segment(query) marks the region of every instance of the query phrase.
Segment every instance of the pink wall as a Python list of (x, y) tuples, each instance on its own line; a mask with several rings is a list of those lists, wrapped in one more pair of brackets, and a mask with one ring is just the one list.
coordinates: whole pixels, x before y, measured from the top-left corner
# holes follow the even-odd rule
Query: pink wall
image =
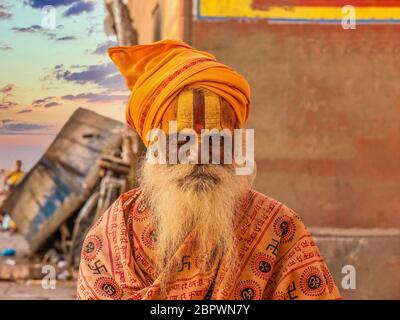
[(192, 43), (195, 47), (211, 51), (222, 61), (234, 67), (248, 79), (252, 88), (252, 107), (248, 127), (255, 128), (258, 171), (256, 186), (259, 190), (276, 198), (301, 213), (308, 224), (319, 226), (346, 227), (400, 227), (400, 26), (358, 26), (356, 30), (344, 30), (337, 25), (271, 25), (262, 20), (255, 22), (196, 20), (193, 26)]

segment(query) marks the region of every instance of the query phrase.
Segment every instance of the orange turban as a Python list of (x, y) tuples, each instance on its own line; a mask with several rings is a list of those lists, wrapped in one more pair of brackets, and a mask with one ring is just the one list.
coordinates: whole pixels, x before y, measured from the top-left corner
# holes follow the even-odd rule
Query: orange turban
[(130, 97), (126, 111), (126, 118), (129, 125), (134, 127), (147, 146), (146, 135), (151, 129), (159, 127), (162, 116), (183, 89), (189, 85), (203, 88), (211, 91), (223, 98), (234, 110), (239, 126), (243, 127), (249, 113), (250, 95), (250, 88), (246, 80), (234, 70), (217, 61), (213, 55), (205, 52), (196, 50), (181, 41), (171, 40), (164, 40), (152, 44), (127, 47), (115, 47), (109, 49), (109, 55), (125, 78), (128, 86), (132, 93)]

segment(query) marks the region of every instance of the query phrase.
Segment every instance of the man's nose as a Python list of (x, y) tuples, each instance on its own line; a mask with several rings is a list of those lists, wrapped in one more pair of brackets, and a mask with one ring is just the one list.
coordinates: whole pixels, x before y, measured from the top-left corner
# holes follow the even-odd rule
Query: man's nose
[[(218, 164), (222, 164), (223, 162), (223, 145), (221, 148), (220, 146), (216, 147), (211, 144), (204, 150), (202, 150), (202, 144), (200, 143), (199, 142), (197, 150), (197, 154), (191, 154), (191, 160), (195, 161), (197, 157), (197, 163), (208, 164), (209, 164), (213, 163), (213, 159), (215, 159), (214, 163)], [(201, 158), (204, 153), (204, 159)], [(207, 159), (207, 155), (208, 153), (208, 157)]]

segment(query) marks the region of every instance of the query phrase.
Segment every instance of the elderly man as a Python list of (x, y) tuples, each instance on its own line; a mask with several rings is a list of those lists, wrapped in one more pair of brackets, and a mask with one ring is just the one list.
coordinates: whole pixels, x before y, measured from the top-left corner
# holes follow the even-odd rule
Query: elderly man
[[(249, 112), (250, 90), (246, 80), (232, 69), (220, 63), (210, 54), (196, 50), (183, 42), (166, 40), (152, 44), (129, 47), (116, 47), (109, 50), (111, 58), (120, 70), (132, 92), (127, 109), (127, 121), (138, 133), (150, 151), (140, 173), (140, 187), (121, 195), (118, 199), (91, 228), (84, 242), (78, 282), (78, 299), (339, 299), (340, 294), (316, 245), (298, 215), (281, 203), (252, 189), (251, 184), (254, 175), (237, 174), (241, 165), (227, 159), (226, 154), (236, 153), (231, 143), (237, 138), (233, 131), (243, 128)], [(225, 134), (222, 145), (215, 145), (214, 140), (203, 137), (206, 131), (232, 133), (230, 140)], [(189, 130), (194, 138), (190, 148), (185, 147), (185, 141), (170, 138)], [(221, 163), (196, 161), (214, 157)], [(175, 143), (176, 153), (170, 150)], [(203, 148), (207, 143), (211, 148)]]

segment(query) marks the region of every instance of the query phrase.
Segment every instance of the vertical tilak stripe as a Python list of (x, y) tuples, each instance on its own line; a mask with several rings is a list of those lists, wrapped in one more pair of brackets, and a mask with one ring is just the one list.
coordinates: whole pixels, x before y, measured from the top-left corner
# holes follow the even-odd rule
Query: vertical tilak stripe
[(194, 90), (193, 104), (194, 126), (194, 130), (195, 130), (197, 134), (201, 134), (201, 130), (205, 128), (205, 107), (204, 94), (202, 91), (198, 90)]
[(180, 131), (184, 129), (191, 128), (189, 129), (193, 128), (193, 91), (191, 90), (186, 89), (182, 91), (182, 93), (178, 95), (177, 117), (177, 130)]
[(205, 128), (208, 129), (221, 129), (221, 112), (220, 97), (214, 93), (208, 92), (205, 95)]

